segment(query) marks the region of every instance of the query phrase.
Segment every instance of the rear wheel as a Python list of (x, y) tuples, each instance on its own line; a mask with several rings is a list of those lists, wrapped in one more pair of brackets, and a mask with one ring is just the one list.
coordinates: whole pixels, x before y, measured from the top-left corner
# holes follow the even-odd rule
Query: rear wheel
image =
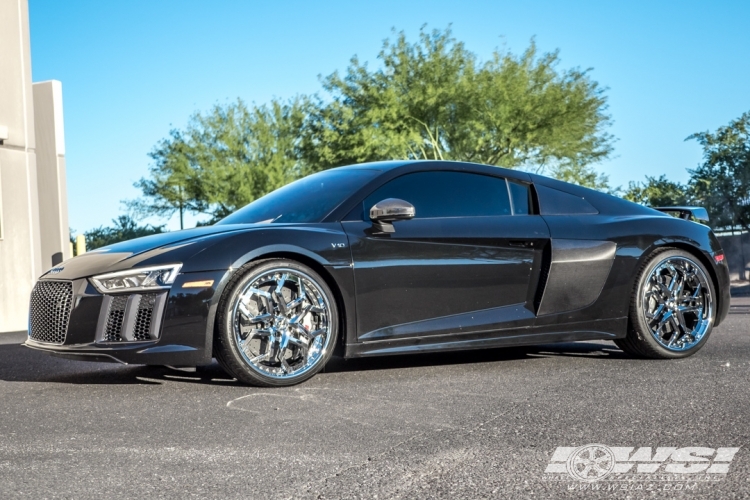
[(215, 341), (215, 357), (225, 370), (242, 382), (259, 386), (286, 386), (296, 384), (308, 379), (323, 368), (333, 352), (338, 332), (338, 314), (333, 294), (323, 279), (313, 270), (297, 262), (284, 259), (273, 259), (252, 264), (233, 278), (220, 302), (217, 317), (218, 329)]
[(671, 249), (654, 254), (639, 272), (631, 299), (629, 326), (626, 338), (614, 341), (622, 350), (630, 354), (650, 358), (682, 358), (692, 355), (704, 345), (710, 334), (715, 317), (716, 299), (713, 283), (704, 265), (693, 254), (677, 249)]

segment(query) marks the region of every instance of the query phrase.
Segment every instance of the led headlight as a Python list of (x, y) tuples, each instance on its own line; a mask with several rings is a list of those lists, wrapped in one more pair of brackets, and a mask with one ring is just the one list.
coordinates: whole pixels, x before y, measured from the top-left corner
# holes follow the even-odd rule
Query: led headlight
[(172, 264), (163, 266), (147, 267), (134, 269), (123, 271), (104, 274), (92, 277), (91, 280), (100, 293), (111, 293), (137, 291), (147, 291), (163, 289), (169, 289), (174, 282), (181, 268), (182, 264)]

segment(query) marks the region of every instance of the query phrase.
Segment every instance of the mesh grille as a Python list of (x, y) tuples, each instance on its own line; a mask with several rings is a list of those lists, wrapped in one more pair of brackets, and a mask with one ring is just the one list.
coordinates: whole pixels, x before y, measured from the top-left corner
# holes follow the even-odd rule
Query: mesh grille
[(68, 282), (46, 281), (39, 281), (32, 291), (30, 303), (30, 328), (29, 335), (31, 339), (38, 341), (59, 344), (64, 343), (67, 332), (72, 306), (73, 295), (72, 290), (72, 283)]
[(122, 328), (124, 320), (125, 310), (128, 299), (128, 295), (119, 295), (113, 297), (108, 313), (104, 334), (104, 341), (111, 342), (115, 342), (122, 341)]
[(145, 294), (140, 297), (137, 314), (133, 330), (133, 336), (134, 340), (151, 340), (151, 325), (153, 316), (153, 312), (157, 294)]
[(101, 335), (101, 340), (105, 342), (148, 341), (159, 336), (152, 337), (152, 323), (157, 320), (158, 293), (149, 293), (147, 294), (117, 295), (112, 297), (107, 313), (104, 329)]

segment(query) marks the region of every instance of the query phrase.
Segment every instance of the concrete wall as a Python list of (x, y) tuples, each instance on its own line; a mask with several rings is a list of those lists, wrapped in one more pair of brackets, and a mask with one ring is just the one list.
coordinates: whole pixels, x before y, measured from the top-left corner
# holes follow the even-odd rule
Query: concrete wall
[(728, 262), (731, 280), (746, 280), (750, 279), (750, 233), (745, 233), (740, 235), (720, 236), (718, 238), (721, 244)]
[(35, 145), (33, 98), (31, 78), (28, 8), (26, 0), (1, 0), (0, 5), (0, 126), (8, 127), (8, 137), (0, 147), (0, 332), (25, 330), (27, 325), (28, 303), (30, 291), (35, 281), (45, 268), (42, 264)]
[(65, 150), (62, 99), (62, 84), (58, 81), (48, 81), (33, 84), (34, 116), (34, 125), (36, 141), (37, 174), (39, 203), (42, 265), (45, 269), (58, 264), (64, 260), (70, 258), (69, 229), (67, 210), (67, 196), (65, 166)]

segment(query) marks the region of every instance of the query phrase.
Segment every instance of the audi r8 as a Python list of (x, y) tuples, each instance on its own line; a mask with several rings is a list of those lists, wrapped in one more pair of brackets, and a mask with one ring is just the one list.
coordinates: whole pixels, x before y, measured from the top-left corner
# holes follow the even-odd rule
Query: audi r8
[(683, 358), (698, 351), (729, 310), (729, 275), (722, 247), (706, 222), (705, 210), (694, 207), (649, 208), (597, 191), (526, 172), (476, 164), (438, 161), (391, 161), (329, 169), (295, 181), (247, 205), (212, 226), (159, 234), (107, 246), (65, 261), (40, 277), (31, 294), (27, 346), (65, 358), (153, 365), (200, 366), (216, 361), (241, 382), (264, 387), (301, 383), (322, 369), (334, 353), (350, 358), (601, 339), (612, 340), (625, 352), (636, 357)]

